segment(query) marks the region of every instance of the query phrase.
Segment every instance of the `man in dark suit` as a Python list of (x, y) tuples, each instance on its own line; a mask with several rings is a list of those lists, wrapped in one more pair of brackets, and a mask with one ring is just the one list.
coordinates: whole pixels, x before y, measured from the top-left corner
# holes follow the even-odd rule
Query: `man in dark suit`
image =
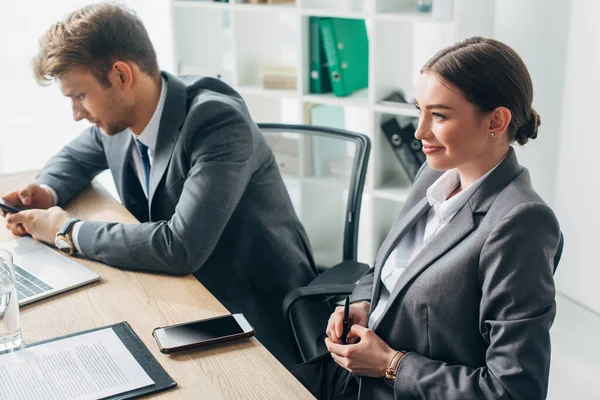
[[(239, 95), (223, 82), (208, 77), (188, 83), (158, 69), (155, 52), (141, 21), (131, 11), (115, 5), (101, 4), (83, 8), (50, 28), (40, 41), (40, 52), (33, 65), (39, 82), (55, 79), (64, 95), (71, 99), (75, 120), (87, 119), (93, 124), (49, 161), (32, 184), (4, 197), (35, 209), (7, 215), (7, 225), (16, 234), (29, 234), (38, 240), (53, 244), (70, 254), (77, 254), (121, 268), (181, 275), (193, 273), (231, 312), (243, 312), (254, 327), (259, 340), (286, 365), (294, 364), (295, 358), (289, 345), (280, 308), (283, 297), (293, 288), (307, 284), (316, 274), (306, 234), (296, 215), (270, 149)], [(123, 203), (141, 223), (134, 225), (74, 220), (61, 208), (89, 184), (96, 174), (110, 168)]]

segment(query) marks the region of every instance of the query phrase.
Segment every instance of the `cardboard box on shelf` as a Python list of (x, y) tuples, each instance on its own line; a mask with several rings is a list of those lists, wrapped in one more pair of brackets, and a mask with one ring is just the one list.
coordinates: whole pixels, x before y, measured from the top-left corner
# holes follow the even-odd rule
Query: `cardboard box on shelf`
[(266, 89), (277, 89), (296, 90), (297, 76), (296, 68), (292, 66), (276, 65), (264, 65), (261, 69), (261, 77), (262, 87)]

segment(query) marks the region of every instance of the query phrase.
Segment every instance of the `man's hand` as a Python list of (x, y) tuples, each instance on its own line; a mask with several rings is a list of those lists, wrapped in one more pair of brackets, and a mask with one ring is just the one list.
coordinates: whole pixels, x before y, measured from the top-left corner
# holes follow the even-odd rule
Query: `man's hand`
[(7, 224), (7, 228), (17, 235), (29, 234), (36, 240), (44, 242), (53, 246), (56, 234), (70, 217), (68, 213), (59, 207), (52, 207), (47, 210), (28, 210), (22, 211), (16, 214), (7, 214), (6, 218)]
[(356, 344), (345, 345), (332, 342), (329, 338), (325, 339), (326, 346), (335, 362), (355, 375), (379, 378), (383, 377), (396, 351), (391, 348), (375, 333), (372, 330), (359, 325), (352, 325), (348, 338), (360, 338), (360, 341)]
[[(11, 192), (5, 194), (2, 198), (23, 206), (26, 208), (37, 209), (41, 209), (45, 210), (53, 206), (55, 200), (52, 194), (44, 188), (36, 184), (29, 184), (29, 185), (19, 190)], [(5, 216), (6, 212), (2, 211), (2, 215)]]
[[(326, 333), (329, 339), (334, 343), (342, 344), (341, 338), (343, 331), (343, 321), (344, 307), (338, 306), (334, 312), (330, 316), (326, 330)], [(349, 318), (350, 325), (359, 325), (365, 327), (367, 326), (370, 307), (370, 304), (366, 302), (358, 302), (350, 305)], [(348, 343), (352, 343), (349, 339)]]

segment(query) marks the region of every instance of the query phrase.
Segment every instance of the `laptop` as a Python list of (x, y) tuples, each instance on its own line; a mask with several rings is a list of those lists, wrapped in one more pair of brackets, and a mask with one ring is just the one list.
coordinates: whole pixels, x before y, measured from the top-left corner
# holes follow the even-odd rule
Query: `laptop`
[(95, 281), (99, 279), (99, 275), (82, 265), (77, 263), (68, 257), (29, 237), (25, 237), (12, 241), (0, 243), (0, 248), (10, 251), (13, 255), (13, 261), (16, 278), (19, 305), (25, 305), (45, 298)]

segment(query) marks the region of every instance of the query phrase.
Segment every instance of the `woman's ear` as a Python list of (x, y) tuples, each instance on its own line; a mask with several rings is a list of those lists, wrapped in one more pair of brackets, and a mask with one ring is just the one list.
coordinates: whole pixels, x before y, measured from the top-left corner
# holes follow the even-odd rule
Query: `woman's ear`
[(488, 131), (491, 136), (498, 137), (506, 133), (510, 124), (512, 118), (512, 114), (510, 110), (505, 107), (500, 106), (494, 109), (489, 115), (490, 119), (489, 120)]

